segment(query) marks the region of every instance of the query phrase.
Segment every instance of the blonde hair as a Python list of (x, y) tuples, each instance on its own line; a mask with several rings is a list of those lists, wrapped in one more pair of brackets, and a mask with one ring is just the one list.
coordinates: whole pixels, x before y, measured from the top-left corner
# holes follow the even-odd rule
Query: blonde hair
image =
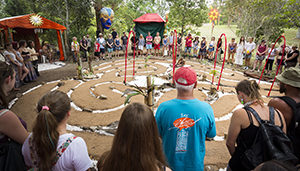
[(237, 94), (239, 90), (241, 92), (242, 92), (246, 95), (252, 100), (257, 100), (259, 104), (263, 105), (263, 100), (261, 95), (259, 91), (260, 89), (259, 85), (257, 84), (255, 80), (251, 80), (251, 81), (245, 79), (245, 80), (242, 81), (238, 83), (236, 87), (235, 87)]

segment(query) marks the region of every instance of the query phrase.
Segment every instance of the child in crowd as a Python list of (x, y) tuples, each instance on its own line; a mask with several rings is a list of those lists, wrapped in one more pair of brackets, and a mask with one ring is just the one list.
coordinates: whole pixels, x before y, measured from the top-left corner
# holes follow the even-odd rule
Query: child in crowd
[(263, 61), (268, 50), (268, 46), (266, 45), (266, 41), (264, 40), (262, 40), (260, 45), (258, 46), (257, 51), (256, 58), (253, 64), (253, 68), (252, 70), (253, 72), (256, 68), (258, 62), (259, 63), (258, 70), (258, 72), (260, 72), (261, 64), (262, 66), (262, 61)]
[(163, 53), (162, 51), (163, 55), (163, 56), (167, 56), (168, 54), (168, 40), (167, 35), (164, 35), (163, 42)]
[[(266, 67), (267, 73), (265, 74), (270, 75), (270, 73), (272, 70), (272, 68), (276, 54), (276, 51), (275, 46), (273, 50), (272, 49), (272, 48), (274, 45), (274, 43), (272, 43), (268, 51), (268, 55), (270, 52), (270, 56), (267, 62)], [(272, 50), (272, 52), (270, 51)]]
[(112, 35), (113, 34), (109, 34), (107, 41), (107, 45), (108, 57), (109, 58), (111, 59), (113, 54), (113, 50), (114, 42)]
[(24, 157), (25, 164), (30, 168), (38, 168), (41, 170), (51, 170), (55, 171), (66, 170), (80, 170), (84, 171), (89, 169), (92, 165), (91, 159), (89, 157), (86, 144), (82, 138), (75, 136), (71, 133), (67, 133), (66, 127), (70, 114), (71, 107), (70, 103), (70, 99), (67, 94), (57, 90), (45, 94), (39, 101), (36, 108), (38, 113), (31, 133), (24, 142), (22, 149), (22, 153)]
[(210, 43), (209, 42), (208, 53), (208, 58), (209, 60), (213, 60), (214, 58), (213, 53), (214, 55), (215, 45), (215, 37), (212, 37)]
[(145, 45), (145, 40), (143, 36), (143, 34), (140, 34), (139, 40), (138, 43), (138, 55), (143, 55), (143, 49)]
[(100, 43), (97, 41), (95, 41), (94, 44), (94, 55), (97, 59), (98, 61), (100, 58)]
[(193, 56), (196, 57), (197, 55), (197, 54), (199, 47), (199, 38), (200, 37), (196, 36), (193, 42)]
[(115, 39), (114, 40), (114, 45), (116, 53), (115, 56), (119, 57), (119, 53), (122, 47), (121, 46), (121, 42), (118, 36), (118, 34), (117, 34)]
[(233, 64), (234, 58), (234, 56), (236, 52), (237, 48), (237, 44), (235, 42), (235, 38), (232, 38), (231, 43), (228, 44), (228, 58), (227, 63)]
[(242, 66), (243, 64), (244, 53), (245, 45), (245, 39), (243, 35), (240, 39), (239, 44), (237, 46), (237, 53), (235, 59), (235, 64), (238, 66)]
[(200, 44), (199, 57), (200, 61), (201, 60), (205, 58), (206, 56), (206, 50), (207, 46), (206, 37), (205, 38), (203, 35), (202, 40)]
[(154, 39), (154, 46), (155, 56), (158, 56), (160, 48), (161, 36), (160, 38), (159, 33), (158, 31)]
[(167, 165), (165, 157), (163, 152), (157, 125), (152, 111), (146, 106), (142, 104), (138, 103), (132, 103), (126, 107), (122, 114), (114, 140), (110, 151), (104, 153), (100, 158), (98, 162), (97, 167), (99, 171), (117, 171), (124, 170), (137, 171), (143, 170), (152, 171), (161, 171), (163, 170), (170, 171), (170, 169), (166, 167)]
[(152, 45), (153, 38), (150, 33), (149, 31), (148, 34), (146, 37), (146, 43), (147, 55), (151, 55)]

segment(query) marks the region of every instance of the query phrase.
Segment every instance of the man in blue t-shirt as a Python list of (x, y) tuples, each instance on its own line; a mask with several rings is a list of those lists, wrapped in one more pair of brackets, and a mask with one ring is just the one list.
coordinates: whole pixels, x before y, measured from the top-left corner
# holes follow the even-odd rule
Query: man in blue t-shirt
[(161, 103), (158, 108), (155, 116), (160, 134), (162, 138), (164, 151), (171, 168), (174, 171), (200, 171), (204, 169), (205, 143), (206, 137), (213, 138), (216, 134), (216, 129), (213, 111), (210, 105), (197, 99), (193, 95), (193, 90), (197, 85), (197, 74), (191, 68), (185, 67), (181, 67), (175, 72), (174, 78), (177, 90), (177, 98)]

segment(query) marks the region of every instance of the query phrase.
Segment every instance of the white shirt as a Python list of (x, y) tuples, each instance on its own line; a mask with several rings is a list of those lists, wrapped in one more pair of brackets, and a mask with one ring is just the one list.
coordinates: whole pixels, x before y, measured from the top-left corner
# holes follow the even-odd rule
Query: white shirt
[(256, 44), (253, 42), (251, 43), (247, 42), (246, 41), (245, 46), (246, 51), (249, 51), (250, 52), (256, 48)]
[[(274, 60), (276, 55), (276, 50), (274, 48), (271, 53), (269, 58), (270, 60)], [(268, 53), (270, 53), (271, 49), (270, 50), (269, 48)]]
[(102, 36), (102, 38), (98, 37), (100, 38), (97, 38), (97, 41), (100, 45), (100, 49), (104, 49), (105, 47), (104, 48), (105, 44), (105, 40)]
[[(91, 167), (92, 167), (92, 162), (88, 154), (87, 147), (85, 141), (80, 137), (75, 138), (72, 142), (63, 153), (61, 157), (59, 159), (56, 164), (52, 169), (54, 171), (84, 171)], [(30, 134), (25, 141), (22, 147), (22, 152), (26, 166), (34, 167), (33, 166), (30, 155), (29, 138), (33, 135), (31, 134)], [(70, 133), (66, 134), (64, 134), (59, 136), (59, 138), (57, 148), (59, 148), (62, 144), (66, 142), (66, 140), (74, 135)]]

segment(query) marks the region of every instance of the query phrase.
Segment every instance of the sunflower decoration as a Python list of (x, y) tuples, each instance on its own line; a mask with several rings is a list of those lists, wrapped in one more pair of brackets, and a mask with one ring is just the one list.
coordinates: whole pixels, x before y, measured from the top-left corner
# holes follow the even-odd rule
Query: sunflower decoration
[(210, 21), (211, 22), (213, 22), (218, 19), (219, 15), (220, 15), (217, 9), (215, 9), (211, 8), (210, 12), (208, 13)]
[(38, 27), (42, 25), (43, 24), (43, 20), (42, 20), (41, 16), (37, 15), (33, 15), (29, 17), (31, 18), (29, 19), (31, 24), (35, 26), (36, 27)]

